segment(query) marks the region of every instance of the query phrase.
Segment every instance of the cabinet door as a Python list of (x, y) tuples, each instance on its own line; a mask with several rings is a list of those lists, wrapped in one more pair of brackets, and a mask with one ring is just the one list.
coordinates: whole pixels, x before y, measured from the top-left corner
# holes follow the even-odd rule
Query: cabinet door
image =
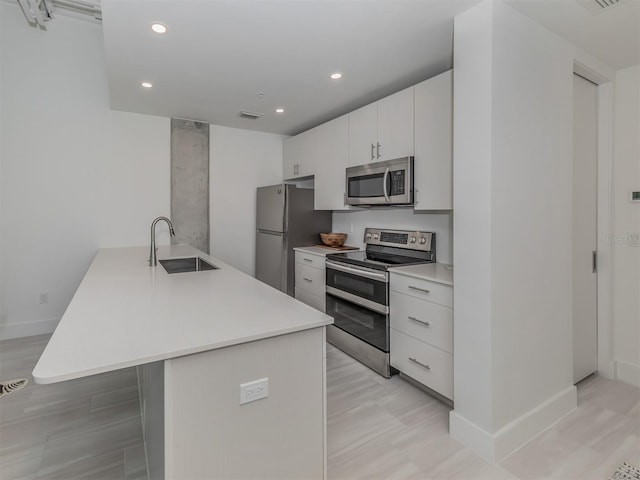
[(376, 144), (376, 160), (381, 161), (414, 155), (414, 88), (411, 87), (378, 101), (378, 138), (379, 148)]
[(377, 139), (377, 104), (373, 103), (352, 112), (348, 114), (348, 148), (349, 152), (348, 165), (353, 166), (365, 164), (377, 160), (376, 153), (375, 154)]
[(295, 136), (289, 138), (284, 141), (283, 152), (283, 178), (287, 180), (310, 176), (314, 174), (314, 128)]
[(415, 210), (449, 210), (453, 208), (452, 189), (452, 88), (453, 76), (451, 70), (415, 86), (415, 158), (414, 162)]
[(315, 138), (315, 161), (316, 169), (314, 183), (314, 209), (319, 210), (343, 210), (348, 208), (345, 204), (345, 171), (347, 166), (349, 142), (348, 135), (348, 117), (345, 115), (317, 127)]

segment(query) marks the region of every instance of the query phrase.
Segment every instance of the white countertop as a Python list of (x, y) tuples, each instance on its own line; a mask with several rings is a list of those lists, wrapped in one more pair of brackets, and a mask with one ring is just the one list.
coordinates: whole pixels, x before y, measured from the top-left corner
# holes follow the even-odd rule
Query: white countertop
[(428, 264), (423, 264), (399, 267), (393, 267), (388, 269), (390, 272), (431, 281), (447, 285), (453, 286), (453, 269), (452, 265), (436, 263), (432, 263)]
[(158, 248), (158, 259), (187, 257), (197, 255), (220, 268), (216, 270), (186, 273), (168, 274), (160, 264), (153, 268), (148, 266), (149, 247), (100, 249), (33, 371), (36, 383), (47, 384), (200, 352), (331, 324), (332, 318), (223, 263), (188, 246), (168, 246)]
[(294, 248), (294, 250), (306, 253), (324, 256), (335, 253), (345, 253), (345, 252), (361, 250), (362, 249), (356, 247), (351, 250), (344, 250), (328, 247), (317, 245), (319, 246), (299, 247)]

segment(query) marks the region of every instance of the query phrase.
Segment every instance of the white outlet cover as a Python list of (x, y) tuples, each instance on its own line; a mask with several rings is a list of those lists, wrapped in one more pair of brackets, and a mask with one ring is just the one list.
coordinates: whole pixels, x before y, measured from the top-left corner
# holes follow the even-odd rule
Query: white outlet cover
[(264, 398), (268, 397), (268, 377), (267, 377), (250, 382), (244, 383), (240, 385), (240, 405), (248, 403)]

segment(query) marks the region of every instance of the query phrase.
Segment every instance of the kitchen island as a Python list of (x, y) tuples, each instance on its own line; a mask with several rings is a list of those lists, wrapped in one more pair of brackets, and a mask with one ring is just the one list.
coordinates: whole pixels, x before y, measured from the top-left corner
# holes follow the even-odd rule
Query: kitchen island
[[(159, 260), (197, 256), (220, 268), (215, 270), (168, 274), (162, 266), (148, 267), (148, 247), (104, 249), (99, 251), (33, 372), (35, 383), (53, 383), (138, 365), (144, 430), (150, 478), (321, 478), (326, 476), (325, 431), (325, 326), (333, 322), (331, 318), (215, 259), (187, 246), (159, 247)], [(266, 398), (241, 404), (240, 385), (267, 378)]]

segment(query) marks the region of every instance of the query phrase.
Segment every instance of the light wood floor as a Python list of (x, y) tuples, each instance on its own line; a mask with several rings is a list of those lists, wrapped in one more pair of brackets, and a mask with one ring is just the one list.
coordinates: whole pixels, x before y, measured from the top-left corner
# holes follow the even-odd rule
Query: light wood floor
[(32, 381), (31, 371), (49, 339), (49, 335), (0, 341), (0, 380), (5, 381), (20, 378), (29, 378), (29, 384), (22, 389), (0, 398), (0, 479), (71, 479), (75, 478), (98, 479), (147, 479), (135, 369), (127, 369), (51, 385), (37, 385)]
[(608, 479), (622, 461), (640, 466), (640, 389), (594, 375), (578, 384), (578, 408), (499, 464), (490, 464), (448, 436), (448, 407), (397, 376), (387, 380), (363, 366), (332, 346), (328, 346), (327, 358), (328, 422), (328, 479), (382, 479), (397, 478), (430, 479)]
[[(327, 352), (328, 422), (328, 476), (329, 480), (362, 478), (371, 479), (409, 478), (421, 479), (607, 479), (622, 461), (640, 466), (640, 390), (623, 383), (593, 376), (579, 384), (579, 408), (498, 465), (489, 464), (448, 436), (448, 407), (397, 376), (386, 380), (330, 345)], [(31, 382), (23, 389), (0, 399), (0, 479), (72, 478), (113, 479), (146, 479), (135, 370), (127, 369), (73, 381), (43, 386)], [(0, 380), (28, 378), (49, 337), (41, 336), (0, 342)]]

